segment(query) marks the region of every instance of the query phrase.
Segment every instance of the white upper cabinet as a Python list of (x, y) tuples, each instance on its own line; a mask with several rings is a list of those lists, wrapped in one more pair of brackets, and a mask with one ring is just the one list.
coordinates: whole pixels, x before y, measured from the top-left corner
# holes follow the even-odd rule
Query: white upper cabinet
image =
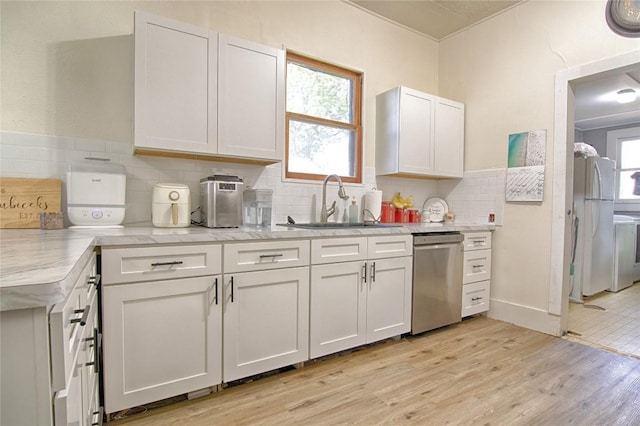
[(135, 12), (135, 86), (134, 90), (135, 108), (135, 148), (215, 154), (217, 150), (217, 55), (218, 43), (217, 34), (188, 24), (144, 13)]
[(225, 35), (220, 35), (219, 46), (219, 94), (218, 153), (233, 156), (262, 158), (280, 161), (282, 157), (284, 134), (284, 109), (285, 62), (284, 51), (264, 46)]
[(281, 161), (284, 141), (284, 93), (285, 57), (283, 51), (232, 37), (173, 20), (136, 11), (135, 17), (135, 147), (138, 154), (170, 153), (201, 159), (234, 158), (239, 162), (271, 163)]
[(410, 177), (463, 177), (464, 141), (464, 105), (460, 103), (401, 86), (378, 95), (376, 101), (376, 172), (380, 175), (392, 175)]

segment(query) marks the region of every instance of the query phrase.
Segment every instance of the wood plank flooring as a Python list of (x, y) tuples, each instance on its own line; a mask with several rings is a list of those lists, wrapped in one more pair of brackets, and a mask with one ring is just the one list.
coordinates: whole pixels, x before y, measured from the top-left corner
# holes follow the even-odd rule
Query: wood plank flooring
[(329, 425), (340, 424), (385, 425), (406, 424), (435, 425), (640, 425), (640, 360), (616, 354), (483, 317), (476, 317), (451, 326), (416, 336), (375, 344), (354, 352), (307, 363), (304, 367), (233, 387), (200, 399), (181, 402), (111, 422), (110, 426), (181, 425)]

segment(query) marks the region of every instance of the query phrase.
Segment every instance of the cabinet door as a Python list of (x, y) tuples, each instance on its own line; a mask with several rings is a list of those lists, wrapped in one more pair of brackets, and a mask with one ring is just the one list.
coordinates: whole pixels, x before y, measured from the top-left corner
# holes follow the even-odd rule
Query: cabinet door
[(206, 30), (184, 23), (139, 12), (135, 12), (135, 87), (134, 91), (135, 115), (135, 147), (199, 153), (216, 153), (217, 138), (217, 35)]
[(402, 87), (400, 99), (400, 115), (399, 130), (400, 134), (399, 165), (399, 172), (417, 174), (433, 174), (434, 159), (433, 146), (434, 135), (433, 130), (434, 109), (435, 97), (418, 91)]
[(224, 332), (223, 337), (224, 343), (223, 380), (227, 382), (308, 360), (309, 310), (309, 267), (294, 268), (232, 274), (224, 276)]
[(366, 311), (367, 285), (365, 281), (364, 272), (367, 264), (363, 261), (350, 262), (321, 265), (311, 266), (310, 346), (310, 357), (315, 358), (364, 344), (366, 340)]
[(103, 286), (103, 333), (105, 410), (109, 413), (214, 385), (221, 383), (221, 322), (220, 277), (203, 277), (107, 286)]
[(369, 262), (369, 268), (367, 304), (367, 343), (375, 342), (382, 339), (399, 335), (410, 331), (411, 323), (411, 294), (412, 272), (412, 257), (402, 257), (398, 258), (382, 259)]
[(219, 127), (218, 152), (225, 155), (281, 161), (282, 157), (284, 138), (284, 81), (285, 60), (283, 51), (221, 34), (219, 44)]
[(437, 98), (435, 106), (434, 145), (434, 169), (433, 174), (446, 177), (463, 177), (464, 153), (464, 104), (441, 98)]

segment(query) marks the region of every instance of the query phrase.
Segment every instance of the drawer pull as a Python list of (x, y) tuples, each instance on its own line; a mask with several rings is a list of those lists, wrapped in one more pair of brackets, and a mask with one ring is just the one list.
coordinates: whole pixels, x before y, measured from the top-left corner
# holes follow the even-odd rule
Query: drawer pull
[(475, 269), (483, 267), (483, 265), (481, 264), (476, 264), (478, 265), (473, 265), (472, 268)]
[(474, 246), (478, 246), (483, 244), (484, 240), (473, 240), (473, 244)]
[(103, 424), (103, 418), (104, 408), (102, 407), (100, 407), (98, 411), (93, 412), (92, 415), (95, 416), (97, 415), (97, 421), (91, 423), (91, 426), (102, 426)]
[(85, 309), (80, 309), (74, 310), (73, 314), (82, 314), (81, 318), (74, 318), (70, 320), (70, 323), (79, 323), (81, 327), (82, 326), (85, 326), (90, 312), (90, 305), (86, 305)]
[(183, 261), (173, 261), (169, 262), (160, 262), (152, 263), (151, 265), (152, 267), (161, 266), (165, 266), (182, 265), (183, 263)]
[(470, 300), (475, 301), (476, 301), (484, 299), (481, 297), (475, 297)]
[(96, 287), (96, 289), (99, 285), (101, 280), (101, 275), (99, 274), (94, 275), (96, 276), (90, 276), (87, 282), (88, 285), (95, 285)]
[(275, 253), (273, 254), (264, 254), (259, 256), (260, 259), (269, 258), (283, 257), (282, 256), (284, 255), (281, 253)]
[(94, 361), (89, 362), (85, 363), (85, 366), (94, 366), (94, 371), (97, 375), (99, 372), (99, 357), (101, 350), (101, 342), (102, 334), (97, 332), (99, 331), (94, 327), (94, 336), (85, 340), (95, 342), (90, 346), (94, 348)]

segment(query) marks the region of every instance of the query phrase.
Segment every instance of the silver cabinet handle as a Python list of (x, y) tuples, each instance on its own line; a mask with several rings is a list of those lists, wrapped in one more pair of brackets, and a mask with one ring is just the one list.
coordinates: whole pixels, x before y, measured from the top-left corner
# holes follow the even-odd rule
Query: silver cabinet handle
[(172, 261), (168, 262), (160, 262), (152, 263), (151, 265), (152, 267), (161, 266), (167, 266), (180, 265), (184, 263), (183, 261)]
[(478, 246), (483, 244), (484, 241), (482, 240), (474, 240), (472, 241), (474, 246)]
[(364, 262), (362, 266), (362, 279), (365, 284), (367, 283), (367, 262)]
[(90, 312), (90, 305), (85, 305), (87, 306), (83, 309), (77, 309), (72, 312), (75, 314), (81, 314), (83, 315), (79, 318), (72, 318), (69, 323), (79, 323), (81, 327), (82, 326), (85, 326)]
[(94, 371), (97, 375), (100, 371), (99, 369), (100, 365), (99, 357), (101, 352), (101, 344), (102, 334), (98, 332), (98, 331), (95, 327), (94, 330), (93, 337), (86, 339), (88, 341), (93, 341), (92, 347), (94, 348), (94, 360), (86, 363), (85, 362), (85, 366), (94, 366)]
[(260, 259), (269, 258), (283, 257), (282, 256), (284, 255), (281, 253), (275, 253), (273, 254), (264, 254), (259, 256)]
[(91, 425), (92, 426), (102, 426), (103, 424), (103, 420), (104, 408), (101, 406), (98, 411), (93, 412), (93, 413), (91, 414), (99, 416), (96, 422), (92, 422)]
[(90, 276), (87, 282), (88, 285), (95, 285), (96, 287), (96, 289), (99, 285), (101, 280), (101, 275), (99, 274), (94, 275), (96, 276)]
[(472, 265), (472, 268), (475, 269), (483, 267), (483, 265), (481, 264), (475, 264), (477, 265)]
[(376, 271), (375, 262), (372, 262), (371, 268), (371, 272), (370, 276), (371, 278), (371, 282), (375, 282), (375, 275)]

